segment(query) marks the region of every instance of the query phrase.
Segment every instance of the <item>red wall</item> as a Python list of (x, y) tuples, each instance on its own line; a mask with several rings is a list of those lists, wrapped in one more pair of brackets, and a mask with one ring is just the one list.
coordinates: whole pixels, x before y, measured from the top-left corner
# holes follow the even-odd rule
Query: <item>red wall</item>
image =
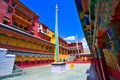
[(36, 16), (34, 19), (34, 24), (35, 24), (33, 28), (34, 32), (34, 36), (38, 37), (38, 25), (39, 27), (38, 18), (40, 17)]
[(4, 22), (3, 21), (4, 16), (5, 16), (10, 19), (12, 18), (12, 14), (13, 13), (9, 14), (6, 12), (7, 10), (8, 5), (5, 1), (1, 0), (0, 1), (0, 23)]
[(120, 80), (120, 72), (112, 68), (108, 68), (110, 69), (111, 76), (112, 76), (114, 80)]

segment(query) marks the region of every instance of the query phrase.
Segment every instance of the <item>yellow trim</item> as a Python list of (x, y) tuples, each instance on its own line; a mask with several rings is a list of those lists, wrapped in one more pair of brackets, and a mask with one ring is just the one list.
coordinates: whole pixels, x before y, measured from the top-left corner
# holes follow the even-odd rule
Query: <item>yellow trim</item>
[(18, 40), (18, 47), (25, 47), (25, 42), (27, 41), (23, 40)]
[(16, 56), (15, 61), (22, 61), (22, 56)]
[(7, 43), (8, 39), (8, 37), (6, 36), (0, 35), (0, 43), (5, 44)]
[(16, 46), (17, 44), (17, 39), (10, 37), (8, 41), (8, 45)]
[(24, 58), (23, 56), (23, 61), (27, 61), (25, 60), (29, 61), (30, 59), (30, 57), (29, 56), (25, 56)]
[(32, 49), (31, 48), (32, 44), (32, 42), (30, 42), (26, 41), (26, 48)]

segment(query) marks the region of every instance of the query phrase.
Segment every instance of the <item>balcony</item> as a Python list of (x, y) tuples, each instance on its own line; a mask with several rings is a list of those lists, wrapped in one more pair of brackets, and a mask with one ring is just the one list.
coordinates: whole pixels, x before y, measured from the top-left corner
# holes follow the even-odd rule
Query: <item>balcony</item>
[(16, 14), (13, 14), (13, 18), (23, 24), (27, 25), (28, 26), (32, 26), (32, 22), (30, 20), (30, 22), (27, 20), (23, 18)]
[(15, 9), (16, 9), (28, 17), (28, 18), (33, 19), (33, 18), (30, 14), (26, 13), (26, 11), (19, 6), (17, 5), (16, 4)]
[(50, 41), (51, 39), (52, 38), (43, 33), (39, 32), (38, 33), (39, 37), (45, 40)]
[(19, 27), (14, 25), (11, 25), (11, 27), (13, 27), (21, 31), (31, 34), (32, 33)]

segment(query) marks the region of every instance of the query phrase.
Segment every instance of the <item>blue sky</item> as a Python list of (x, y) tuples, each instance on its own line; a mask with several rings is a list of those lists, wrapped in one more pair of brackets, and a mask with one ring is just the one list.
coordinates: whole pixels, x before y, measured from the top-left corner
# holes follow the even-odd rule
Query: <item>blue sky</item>
[(76, 33), (78, 36), (78, 40), (80, 41), (84, 39), (84, 36), (81, 25), (77, 11), (74, 1), (75, 0), (20, 0), (20, 1), (33, 11), (40, 16), (39, 22), (40, 22), (46, 25), (53, 31), (55, 30), (55, 7), (57, 3), (58, 5), (58, 21), (59, 35), (63, 38), (69, 42), (73, 42), (77, 41), (75, 39)]

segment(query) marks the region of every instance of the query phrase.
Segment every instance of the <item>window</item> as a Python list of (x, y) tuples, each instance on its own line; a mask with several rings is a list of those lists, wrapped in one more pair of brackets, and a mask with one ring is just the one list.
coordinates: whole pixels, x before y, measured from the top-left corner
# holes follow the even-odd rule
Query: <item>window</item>
[(39, 29), (39, 32), (41, 32), (41, 29)]
[(18, 26), (23, 29), (23, 26), (21, 25)]
[(29, 27), (24, 27), (24, 30), (28, 30)]
[(47, 52), (48, 50), (48, 45), (46, 48)]
[(10, 21), (10, 19), (6, 17), (4, 17), (3, 21), (3, 25), (4, 24), (8, 25)]
[(2, 0), (5, 1), (7, 3), (9, 3), (9, 0)]
[(15, 7), (15, 2), (12, 2), (12, 6)]
[(3, 24), (4, 24), (8, 25), (9, 23), (7, 21), (3, 20)]
[(17, 26), (19, 25), (15, 22), (13, 22), (13, 25)]
[(8, 14), (12, 13), (12, 10), (9, 6), (6, 11)]

